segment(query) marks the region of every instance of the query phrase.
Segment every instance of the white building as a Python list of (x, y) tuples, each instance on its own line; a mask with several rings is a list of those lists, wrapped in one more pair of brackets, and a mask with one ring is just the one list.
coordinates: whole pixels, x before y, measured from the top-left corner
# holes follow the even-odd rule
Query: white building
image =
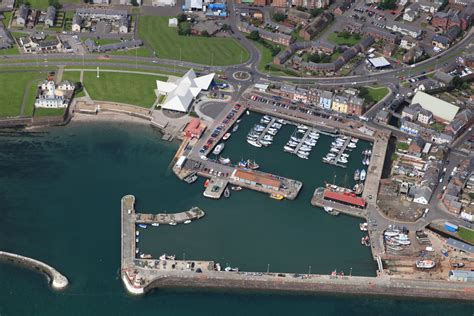
[(178, 22), (177, 18), (170, 18), (168, 23), (168, 27), (178, 27)]
[(214, 73), (199, 77), (198, 78), (192, 68), (185, 75), (174, 82), (166, 82), (157, 80), (157, 88), (156, 92), (158, 96), (165, 95), (166, 97), (162, 105), (162, 109), (164, 109), (181, 112), (188, 112), (190, 106), (195, 97), (203, 90), (207, 90), (212, 82), (215, 75)]
[(65, 108), (67, 107), (75, 89), (74, 85), (69, 82), (62, 82), (58, 85), (55, 84), (54, 81), (49, 81), (45, 80), (39, 87), (39, 92), (35, 101), (35, 108), (52, 108), (56, 109), (61, 108)]
[(176, 4), (176, 0), (152, 0), (152, 6), (175, 6)]

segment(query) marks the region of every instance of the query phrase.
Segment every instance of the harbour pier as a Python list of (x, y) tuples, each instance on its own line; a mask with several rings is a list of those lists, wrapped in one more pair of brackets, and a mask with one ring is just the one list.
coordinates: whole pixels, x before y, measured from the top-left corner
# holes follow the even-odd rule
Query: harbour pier
[(474, 285), (468, 283), (392, 278), (385, 275), (377, 277), (367, 277), (336, 275), (302, 274), (281, 272), (244, 272), (233, 269), (222, 271), (214, 261), (188, 260), (176, 260), (174, 256), (163, 255), (158, 259), (143, 259), (136, 256), (135, 241), (136, 215), (134, 207), (135, 198), (132, 194), (122, 197), (121, 210), (121, 243), (121, 277), (125, 287), (130, 294), (137, 295), (142, 295), (155, 288), (190, 288), (243, 289), (262, 291), (275, 291), (317, 293), (340, 293), (360, 295), (361, 294), (412, 297), (446, 298), (451, 299), (474, 300)]
[(345, 141), (342, 147), (341, 147), (334, 160), (329, 162), (330, 161), (327, 161), (323, 160), (323, 162), (343, 168), (347, 168), (347, 166), (343, 164), (338, 163), (338, 161), (341, 157), (344, 152), (351, 141), (351, 139), (349, 136)]
[(65, 289), (68, 286), (69, 282), (67, 278), (54, 268), (45, 263), (35, 259), (20, 255), (8, 252), (0, 251), (0, 260), (3, 261), (21, 265), (43, 273), (47, 276), (51, 283), (51, 285), (54, 289), (61, 290)]
[(304, 135), (297, 146), (296, 147), (294, 151), (295, 153), (298, 152), (308, 137), (308, 136), (312, 130), (313, 129), (307, 129)]
[(206, 188), (203, 194), (206, 197), (214, 199), (219, 199), (222, 195), (228, 183), (228, 180), (211, 177), (207, 187)]

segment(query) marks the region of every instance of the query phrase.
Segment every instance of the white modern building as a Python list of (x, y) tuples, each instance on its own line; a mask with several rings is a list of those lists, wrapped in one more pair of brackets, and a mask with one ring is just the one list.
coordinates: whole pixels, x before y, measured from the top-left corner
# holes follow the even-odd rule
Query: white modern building
[(162, 104), (162, 109), (165, 109), (180, 112), (188, 112), (190, 106), (192, 102), (202, 90), (207, 90), (212, 82), (215, 75), (214, 73), (198, 77), (196, 75), (192, 68), (185, 75), (174, 82), (166, 82), (157, 80), (157, 88), (156, 92), (157, 96), (164, 95), (166, 96)]
[(73, 84), (67, 81), (62, 82), (57, 86), (54, 81), (49, 81), (45, 80), (39, 87), (39, 91), (37, 97), (35, 101), (35, 108), (52, 108), (56, 109), (61, 108), (65, 108), (67, 107), (72, 96), (75, 88)]

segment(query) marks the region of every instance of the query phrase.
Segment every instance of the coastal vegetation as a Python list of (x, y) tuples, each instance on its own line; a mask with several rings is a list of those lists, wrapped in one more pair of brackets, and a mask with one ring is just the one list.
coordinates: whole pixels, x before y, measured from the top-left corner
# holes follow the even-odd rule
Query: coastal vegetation
[(229, 38), (220, 38), (189, 36), (180, 36), (176, 28), (168, 27), (168, 21), (170, 17), (150, 16), (141, 16), (138, 31), (140, 37), (156, 52), (156, 56), (160, 58), (174, 59), (202, 64), (215, 65), (229, 65), (244, 62), (249, 59), (249, 52), (239, 44), (236, 40)]
[(144, 107), (150, 107), (154, 104), (156, 97), (154, 90), (156, 89), (156, 80), (161, 80), (166, 81), (167, 77), (150, 75), (113, 72), (101, 72), (98, 79), (96, 72), (92, 71), (84, 72), (83, 79), (83, 85), (93, 100), (108, 101), (129, 104)]

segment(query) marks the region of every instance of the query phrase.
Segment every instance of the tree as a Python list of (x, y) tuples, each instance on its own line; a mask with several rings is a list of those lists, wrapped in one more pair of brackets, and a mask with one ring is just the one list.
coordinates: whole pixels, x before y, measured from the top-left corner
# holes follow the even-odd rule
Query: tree
[(456, 77), (453, 77), (452, 82), (453, 87), (456, 89), (462, 90), (467, 88), (468, 86), (468, 84), (467, 83), (463, 81), (463, 79), (458, 76), (454, 76)]
[(272, 45), (271, 50), (271, 55), (274, 56), (279, 55), (277, 54), (281, 51), (281, 47), (277, 45)]
[(178, 34), (181, 35), (190, 35), (191, 33), (191, 26), (189, 22), (180, 22), (178, 25)]
[(312, 9), (310, 12), (313, 17), (315, 17), (319, 15), (324, 12), (324, 9), (320, 8), (316, 8), (318, 9)]
[(177, 17), (178, 22), (183, 22), (187, 21), (187, 17), (186, 14), (182, 13), (183, 14), (179, 14)]
[(251, 31), (248, 37), (248, 38), (252, 40), (257, 41), (260, 39), (260, 35), (258, 31), (256, 30), (252, 31)]
[(223, 31), (227, 31), (231, 30), (231, 29), (230, 25), (226, 24), (223, 24), (221, 30)]
[(136, 0), (131, 0), (131, 5), (135, 7), (138, 7), (139, 5), (138, 1)]
[(53, 6), (54, 7), (58, 10), (62, 8), (61, 2), (60, 4), (58, 0), (48, 0), (48, 2), (49, 6)]
[(383, 0), (378, 4), (378, 8), (383, 10), (388, 9), (392, 10), (397, 8), (396, 1), (398, 0)]
[(321, 56), (317, 53), (313, 53), (315, 54), (312, 54), (308, 56), (308, 60), (309, 62), (318, 63), (321, 61)]
[(209, 35), (208, 31), (204, 30), (201, 34), (201, 36), (206, 37), (210, 37), (210, 33)]
[(355, 40), (360, 40), (361, 39), (361, 35), (359, 33), (355, 33), (353, 36)]
[(286, 18), (285, 14), (278, 12), (277, 12), (273, 14), (273, 19), (277, 22), (283, 22)]

